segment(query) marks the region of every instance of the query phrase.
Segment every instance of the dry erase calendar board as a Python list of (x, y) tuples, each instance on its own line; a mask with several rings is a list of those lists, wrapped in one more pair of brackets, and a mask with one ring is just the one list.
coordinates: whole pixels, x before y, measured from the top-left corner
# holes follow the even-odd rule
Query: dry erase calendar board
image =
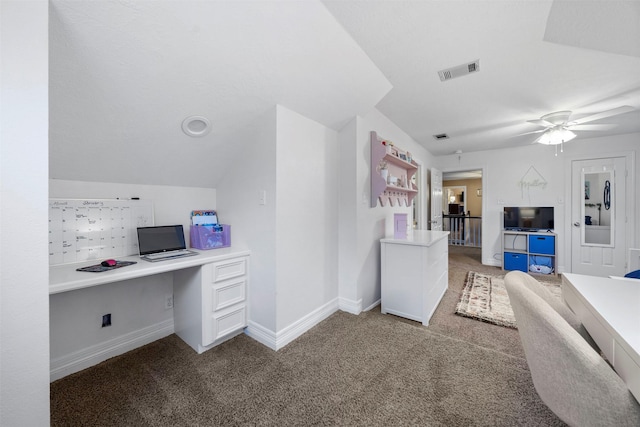
[(90, 260), (102, 260), (108, 258), (138, 254), (136, 227), (154, 226), (153, 213), (153, 206), (150, 201), (132, 200), (84, 199), (49, 199), (49, 264), (54, 265), (80, 262)]

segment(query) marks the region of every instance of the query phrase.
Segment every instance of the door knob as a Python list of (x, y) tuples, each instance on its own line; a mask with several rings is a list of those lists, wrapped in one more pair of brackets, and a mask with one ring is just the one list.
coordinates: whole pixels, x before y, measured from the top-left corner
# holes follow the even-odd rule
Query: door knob
[(580, 222), (574, 222), (573, 226), (574, 225), (576, 227), (580, 227)]

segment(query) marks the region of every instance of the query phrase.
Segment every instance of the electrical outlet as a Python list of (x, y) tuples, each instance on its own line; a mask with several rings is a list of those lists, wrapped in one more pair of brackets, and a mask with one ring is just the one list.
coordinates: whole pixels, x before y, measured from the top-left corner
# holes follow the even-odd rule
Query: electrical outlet
[(169, 294), (165, 296), (165, 309), (168, 309), (173, 308), (174, 301), (173, 300), (173, 295), (171, 294)]
[(109, 313), (102, 316), (102, 325), (103, 329), (105, 327), (111, 326), (111, 313)]

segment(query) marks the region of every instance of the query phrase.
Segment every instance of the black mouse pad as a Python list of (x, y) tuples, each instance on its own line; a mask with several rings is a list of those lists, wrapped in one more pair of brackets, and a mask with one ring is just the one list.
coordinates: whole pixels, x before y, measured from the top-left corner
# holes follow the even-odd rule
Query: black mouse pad
[(80, 268), (76, 269), (76, 271), (92, 272), (102, 272), (111, 270), (131, 265), (137, 263), (134, 261), (117, 261), (115, 266), (106, 267), (99, 264), (94, 265)]

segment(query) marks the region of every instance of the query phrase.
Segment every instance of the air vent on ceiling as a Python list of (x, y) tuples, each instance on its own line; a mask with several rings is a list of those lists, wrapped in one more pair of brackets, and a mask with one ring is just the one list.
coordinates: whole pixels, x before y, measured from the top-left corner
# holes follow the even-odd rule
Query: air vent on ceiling
[(449, 139), (449, 136), (445, 133), (441, 133), (443, 134), (437, 134), (432, 136), (437, 140), (440, 140)]
[(437, 71), (441, 81), (445, 81), (479, 71), (479, 59), (472, 62), (454, 67), (448, 69)]

